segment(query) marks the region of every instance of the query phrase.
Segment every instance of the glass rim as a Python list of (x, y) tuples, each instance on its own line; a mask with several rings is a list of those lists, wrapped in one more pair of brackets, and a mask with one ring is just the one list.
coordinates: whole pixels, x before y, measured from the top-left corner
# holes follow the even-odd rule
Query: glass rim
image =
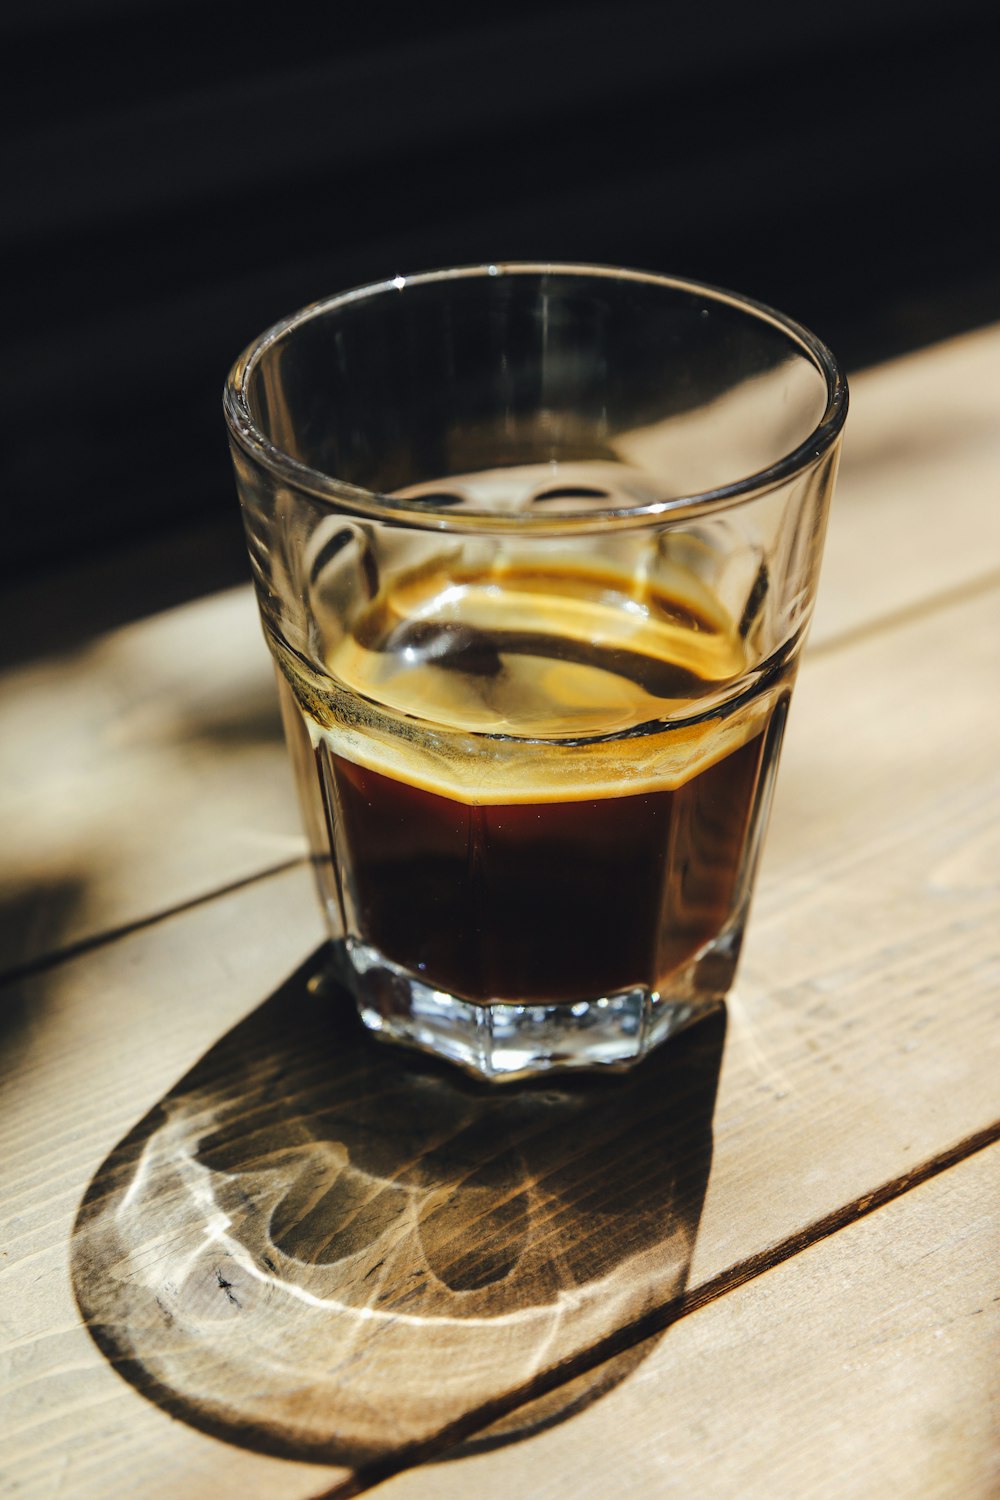
[[(829, 347), (803, 325), (766, 304), (732, 291), (683, 277), (589, 263), (508, 261), (483, 263), (389, 278), (358, 286), (311, 303), (271, 325), (242, 351), (229, 372), (224, 389), (224, 413), (231, 438), (248, 456), (289, 487), (359, 516), (430, 530), (548, 534), (647, 523), (658, 518), (679, 520), (751, 501), (812, 469), (834, 446), (846, 421), (849, 399), (847, 377)], [(247, 388), (259, 362), (274, 344), (314, 319), (351, 304), (418, 286), (465, 279), (547, 275), (624, 281), (678, 291), (736, 309), (780, 331), (825, 380), (827, 400), (822, 417), (806, 438), (768, 467), (711, 489), (633, 504), (550, 514), (500, 514), (486, 510), (438, 510), (419, 499), (407, 499), (367, 489), (306, 465), (272, 442), (252, 419)]]

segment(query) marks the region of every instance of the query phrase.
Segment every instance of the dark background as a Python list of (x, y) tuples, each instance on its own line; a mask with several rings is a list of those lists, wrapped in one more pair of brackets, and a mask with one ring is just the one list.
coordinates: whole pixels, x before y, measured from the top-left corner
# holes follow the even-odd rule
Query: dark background
[(843, 0), (837, 5), (642, 4), (512, 0), (498, 9), (435, 0), (404, 10), (286, 0), (269, 8), (202, 0), (8, 0), (0, 16), (5, 201), (2, 377), (4, 537), (0, 566), (8, 593), (102, 558), (87, 610), (95, 623), (114, 614), (119, 593), (144, 610), (247, 576), (219, 400), (229, 362), (266, 325), (305, 302), (366, 280), (448, 264), (512, 258), (595, 260), (688, 275), (743, 291), (792, 313), (831, 343), (850, 370), (1000, 316), (1000, 117), (990, 25), (995, 8), (962, 0)]

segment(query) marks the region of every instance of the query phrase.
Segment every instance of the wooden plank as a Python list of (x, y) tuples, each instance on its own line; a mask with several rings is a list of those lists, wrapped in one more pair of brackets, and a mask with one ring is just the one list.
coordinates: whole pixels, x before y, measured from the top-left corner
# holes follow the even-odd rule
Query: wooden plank
[[(304, 853), (265, 652), (249, 589), (237, 590), (123, 628), (71, 652), (8, 671), (0, 678), (0, 820), (5, 831), (0, 861), (0, 967), (3, 971), (129, 923), (140, 921)], [(845, 459), (833, 510), (813, 642), (827, 649), (836, 638), (978, 580), (1000, 559), (1000, 437), (992, 396), (1000, 380), (1000, 330), (994, 327), (855, 377)]]
[(385, 1500), (448, 1500), (473, 1494), (483, 1500), (530, 1494), (536, 1500), (570, 1500), (624, 1493), (634, 1497), (770, 1500), (775, 1496), (808, 1496), (812, 1500), (955, 1500), (993, 1500), (1000, 1489), (1000, 1278), (1000, 1147), (994, 1145), (807, 1250), (787, 1263), (701, 1309), (632, 1353), (632, 1366), (606, 1394), (557, 1427), (450, 1462), (421, 1466), (378, 1487)]
[(273, 678), (251, 594), (240, 588), (129, 626), (59, 656), (4, 674), (0, 704), (0, 819), (4, 832), (0, 869), (0, 965), (3, 971), (111, 928), (137, 921), (304, 854), (290, 774), (285, 761)]
[(315, 1464), (282, 1462), (217, 1442), (139, 1398), (105, 1360), (87, 1334), (73, 1297), (68, 1250), (81, 1191), (100, 1159), (203, 1050), (276, 987), (289, 969), (320, 940), (320, 923), (308, 871), (302, 868), (254, 885), (3, 991), (2, 1097), (0, 1183), (3, 1225), (0, 1271), (0, 1492), (28, 1496), (99, 1494), (198, 1499), (223, 1492), (278, 1500), (312, 1494), (322, 1477)]
[[(984, 693), (1000, 636), (1000, 589), (961, 605), (953, 605), (803, 666), (793, 706), (768, 841), (736, 991), (729, 1001), (730, 1041), (741, 1037), (748, 1073), (732, 1089), (742, 1100), (740, 1130), (759, 1108), (764, 1134), (756, 1163), (730, 1180), (713, 1171), (691, 1270), (694, 1285), (714, 1275), (726, 1258), (738, 1259), (748, 1221), (765, 1240), (772, 1220), (807, 1215), (791, 1205), (811, 1197), (814, 1179), (823, 1179), (832, 1201), (851, 1202), (855, 1169), (837, 1149), (841, 1139), (865, 1137), (866, 1167), (887, 1180), (925, 1153), (914, 1145), (911, 1085), (922, 1099), (945, 1087), (977, 1097), (978, 1129), (999, 1114), (993, 1053), (1000, 1006), (1000, 712)], [(717, 1165), (726, 1125), (717, 1119)], [(761, 1180), (779, 1184), (762, 1202)], [(776, 1133), (782, 1136), (778, 1158), (771, 1157)]]
[[(448, 1422), (484, 1422), (533, 1391), (547, 1371), (573, 1373), (604, 1334), (645, 1331), (661, 1305), (809, 1238), (811, 1226), (881, 1191), (994, 1122), (998, 1068), (1000, 720), (982, 704), (1000, 628), (1000, 589), (816, 659), (804, 669), (745, 968), (730, 1011), (711, 1135), (707, 1126), (721, 1037), (707, 1022), (662, 1054), (631, 1088), (609, 1079), (528, 1091), (479, 1090), (450, 1071), (381, 1052), (324, 1044), (286, 995), (228, 1032), (319, 937), (304, 869), (248, 888), (2, 990), (5, 1016), (23, 1019), (7, 1040), (0, 1148), (0, 1199), (10, 1213), (3, 1301), (10, 1399), (0, 1404), (10, 1471), (25, 1494), (44, 1494), (71, 1464), (78, 1492), (206, 1493), (231, 1476), (234, 1451), (191, 1428), (202, 1373), (226, 1374), (229, 1412), (209, 1411), (204, 1424), (267, 1445), (308, 1428), (317, 1454), (341, 1459), (316, 1472), (314, 1490), (439, 1439)], [(175, 1122), (216, 1142), (203, 1167), (237, 1186), (208, 1226), (218, 1236), (189, 1302), (178, 1301), (170, 1254), (204, 1247), (192, 1234), (190, 1185), (161, 1176), (173, 1155), (159, 1125)], [(274, 1352), (259, 1275), (262, 1223), (278, 1251), (287, 1344), (297, 1355), (264, 1396), (265, 1430), (253, 1402), (265, 1364), (246, 1355), (254, 1390), (235, 1383), (220, 1320), (251, 1312), (246, 1350)], [(83, 1332), (73, 1308), (68, 1270), (112, 1354), (126, 1348), (190, 1420), (174, 1424), (117, 1377)], [(146, 1259), (134, 1246), (105, 1255), (135, 1207), (141, 1231), (151, 1204), (159, 1216)], [(67, 1267), (66, 1246), (80, 1198), (104, 1160), (108, 1164), (85, 1220), (84, 1250)], [(308, 1472), (261, 1459), (271, 1494), (305, 1494)], [(190, 1336), (184, 1357), (149, 1315), (157, 1295)], [(315, 1364), (302, 1357), (315, 1334), (302, 1326), (318, 1303), (342, 1311), (320, 1325)], [(166, 1108), (107, 1161), (117, 1141), (167, 1093)], [(178, 1092), (170, 1082), (219, 1037), (221, 1041)], [(364, 1241), (337, 1246), (348, 1224)]]
[(1000, 381), (1000, 329), (995, 327), (974, 332), (850, 377), (851, 401), (839, 478), (831, 510), (819, 597), (810, 636), (811, 648), (960, 589), (1000, 569), (1000, 426), (997, 422), (995, 393)]

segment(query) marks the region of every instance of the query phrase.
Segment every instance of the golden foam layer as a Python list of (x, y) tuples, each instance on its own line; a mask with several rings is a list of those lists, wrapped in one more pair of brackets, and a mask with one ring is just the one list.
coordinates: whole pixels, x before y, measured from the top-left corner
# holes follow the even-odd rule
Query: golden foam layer
[(764, 729), (776, 696), (772, 693), (754, 705), (754, 712), (690, 729), (675, 727), (657, 734), (595, 746), (538, 746), (523, 742), (480, 742), (473, 748), (424, 744), (353, 727), (320, 725), (310, 716), (308, 721), (313, 744), (391, 778), (467, 805), (498, 805), (582, 801), (676, 790), (745, 744)]
[(326, 659), (332, 679), (390, 710), (469, 732), (556, 739), (619, 733), (667, 714), (675, 705), (702, 698), (739, 676), (745, 661), (743, 643), (715, 605), (714, 618), (690, 596), (665, 598), (610, 574), (497, 570), (471, 577), (439, 568), (404, 576), (360, 618), (352, 634), (337, 640)]
[[(361, 615), (352, 634), (334, 643), (327, 656), (328, 677), (304, 673), (300, 663), (285, 660), (285, 671), (310, 724), (313, 742), (376, 771), (465, 803), (541, 802), (615, 796), (677, 788), (761, 732), (775, 692), (732, 713), (724, 709), (745, 671), (745, 645), (715, 599), (688, 573), (675, 578), (669, 595), (611, 573), (578, 569), (513, 571), (499, 567), (474, 577), (436, 567), (402, 576)], [(718, 701), (718, 715), (691, 723)]]

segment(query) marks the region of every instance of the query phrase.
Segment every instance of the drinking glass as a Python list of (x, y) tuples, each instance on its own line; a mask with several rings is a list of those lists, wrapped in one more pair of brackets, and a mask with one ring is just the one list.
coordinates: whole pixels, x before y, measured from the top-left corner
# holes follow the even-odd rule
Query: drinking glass
[(275, 662), (285, 726), (338, 973), (373, 1033), (433, 1052), (495, 1079), (562, 1066), (629, 1066), (728, 991), (739, 955), (795, 672), (815, 595), (825, 524), (847, 405), (846, 383), (831, 353), (802, 326), (751, 300), (692, 282), (606, 267), (501, 263), (398, 278), (316, 302), (270, 329), (236, 361), (225, 391), (225, 411), (264, 633)]

